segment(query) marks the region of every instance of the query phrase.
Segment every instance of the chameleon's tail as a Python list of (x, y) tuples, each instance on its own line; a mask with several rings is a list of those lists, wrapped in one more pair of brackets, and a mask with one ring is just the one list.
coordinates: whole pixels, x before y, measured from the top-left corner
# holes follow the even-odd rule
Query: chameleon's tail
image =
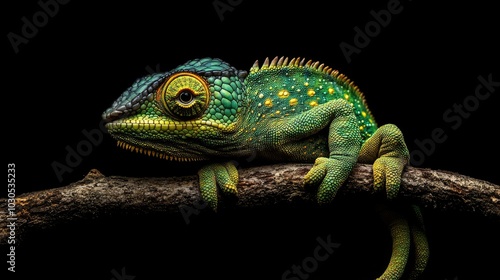
[(415, 205), (412, 205), (410, 228), (411, 235), (414, 254), (414, 259), (413, 266), (410, 271), (408, 279), (418, 279), (425, 269), (426, 267), (429, 256), (429, 248), (428, 241), (426, 236), (425, 231), (422, 214), (419, 207)]
[(382, 275), (377, 280), (396, 280), (401, 278), (405, 270), (409, 255), (410, 247), (410, 228), (406, 219), (397, 211), (393, 211), (385, 204), (378, 204), (377, 209), (383, 221), (388, 225), (392, 239), (392, 254), (388, 266)]
[[(378, 205), (378, 210), (383, 220), (388, 226), (391, 234), (393, 246), (391, 258), (385, 272), (377, 279), (392, 280), (401, 279), (406, 270), (408, 273), (408, 279), (418, 279), (426, 267), (429, 255), (429, 250), (421, 213), (418, 206), (412, 205), (410, 211), (393, 211), (387, 203), (383, 205)], [(408, 219), (400, 213), (408, 212)], [(412, 259), (411, 266), (407, 267), (409, 259)], [(410, 257), (410, 251), (414, 254)]]

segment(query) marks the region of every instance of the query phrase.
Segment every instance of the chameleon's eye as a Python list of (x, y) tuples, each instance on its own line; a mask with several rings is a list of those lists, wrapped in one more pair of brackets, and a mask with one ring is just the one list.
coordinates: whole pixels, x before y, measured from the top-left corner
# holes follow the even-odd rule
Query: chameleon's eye
[(157, 90), (157, 98), (166, 110), (168, 112), (174, 117), (184, 119), (195, 118), (201, 115), (208, 106), (209, 96), (209, 90), (206, 82), (203, 78), (192, 73), (182, 72), (181, 73), (177, 73), (168, 78)]
[(192, 91), (187, 89), (180, 92), (179, 91), (178, 98), (179, 102), (181, 106), (184, 105), (190, 105), (190, 103), (194, 100)]

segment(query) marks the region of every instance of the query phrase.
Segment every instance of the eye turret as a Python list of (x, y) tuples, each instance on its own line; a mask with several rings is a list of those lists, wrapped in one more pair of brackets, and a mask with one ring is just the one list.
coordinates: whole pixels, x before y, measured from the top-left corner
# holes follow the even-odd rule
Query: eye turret
[(167, 112), (177, 119), (193, 119), (201, 116), (208, 106), (210, 92), (207, 83), (205, 79), (195, 74), (187, 72), (181, 72), (172, 75), (157, 89), (157, 98)]

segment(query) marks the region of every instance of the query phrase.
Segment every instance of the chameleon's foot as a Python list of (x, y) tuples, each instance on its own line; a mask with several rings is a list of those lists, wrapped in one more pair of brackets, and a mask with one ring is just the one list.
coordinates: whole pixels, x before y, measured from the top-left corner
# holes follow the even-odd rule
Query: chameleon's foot
[(407, 162), (407, 160), (402, 158), (394, 157), (383, 157), (378, 158), (373, 164), (373, 168), (374, 188), (376, 190), (385, 189), (387, 196), (387, 198), (392, 199), (396, 197), (399, 192), (400, 185), (401, 181), (401, 176), (403, 169)]
[(394, 125), (388, 124), (378, 128), (376, 132), (362, 145), (358, 160), (360, 162), (373, 164), (374, 189), (378, 189), (385, 188), (387, 196), (390, 200), (398, 195), (402, 172), (405, 166), (409, 161), (409, 152), (406, 145), (401, 131)]
[(217, 186), (224, 194), (237, 195), (238, 172), (233, 163), (229, 162), (224, 164), (218, 163), (211, 164), (203, 167), (198, 172), (200, 187), (201, 197), (209, 206), (212, 210), (216, 211), (218, 204), (218, 195)]
[(305, 187), (319, 186), (317, 193), (317, 199), (318, 203), (323, 205), (331, 202), (335, 196), (339, 188), (347, 178), (353, 166), (348, 160), (341, 160), (323, 157), (316, 158), (316, 160), (312, 168), (304, 177), (304, 183)]

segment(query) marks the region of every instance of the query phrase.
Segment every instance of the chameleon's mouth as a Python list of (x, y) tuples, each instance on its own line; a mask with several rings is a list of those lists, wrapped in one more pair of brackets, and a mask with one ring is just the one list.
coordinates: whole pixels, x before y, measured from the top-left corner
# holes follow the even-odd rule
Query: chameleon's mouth
[(145, 130), (170, 131), (190, 130), (197, 129), (204, 130), (208, 128), (225, 129), (226, 127), (225, 125), (216, 123), (211, 121), (199, 120), (195, 120), (190, 122), (186, 121), (169, 121), (149, 120), (145, 120), (139, 121), (128, 119), (119, 120), (107, 122), (105, 126), (109, 130), (117, 131), (122, 130), (138, 130), (136, 131)]
[(118, 140), (117, 142), (117, 146), (121, 148), (139, 153), (150, 156), (173, 161), (180, 161), (184, 162), (195, 161), (199, 161), (206, 160), (205, 158), (201, 157), (195, 157), (197, 156), (191, 157), (185, 157), (169, 155), (165, 153), (141, 147), (138, 147), (123, 141)]
[(202, 138), (212, 137), (215, 141), (222, 141), (226, 143), (226, 137), (221, 140), (217, 139), (218, 134), (223, 134), (227, 137), (227, 133), (234, 130), (234, 125), (226, 125), (211, 121), (198, 119), (190, 121), (151, 119), (144, 117), (130, 117), (128, 118), (111, 121), (104, 125), (113, 138), (115, 138), (119, 147), (128, 150), (154, 157), (175, 161), (179, 161), (183, 162), (208, 160), (210, 156), (219, 152), (208, 145), (199, 139)]
[(197, 161), (206, 160), (207, 158), (203, 156), (196, 150), (197, 146), (192, 144), (184, 143), (179, 139), (175, 140), (166, 138), (160, 139), (144, 139), (141, 137), (135, 137), (127, 134), (126, 131), (132, 132), (141, 131), (141, 130), (147, 135), (154, 135), (158, 133), (151, 133), (152, 130), (160, 131), (163, 129), (178, 130), (183, 125), (173, 124), (175, 125), (164, 124), (161, 126), (158, 124), (116, 121), (105, 124), (108, 131), (117, 141), (118, 147), (131, 151), (150, 156), (168, 160), (185, 162), (190, 161)]

